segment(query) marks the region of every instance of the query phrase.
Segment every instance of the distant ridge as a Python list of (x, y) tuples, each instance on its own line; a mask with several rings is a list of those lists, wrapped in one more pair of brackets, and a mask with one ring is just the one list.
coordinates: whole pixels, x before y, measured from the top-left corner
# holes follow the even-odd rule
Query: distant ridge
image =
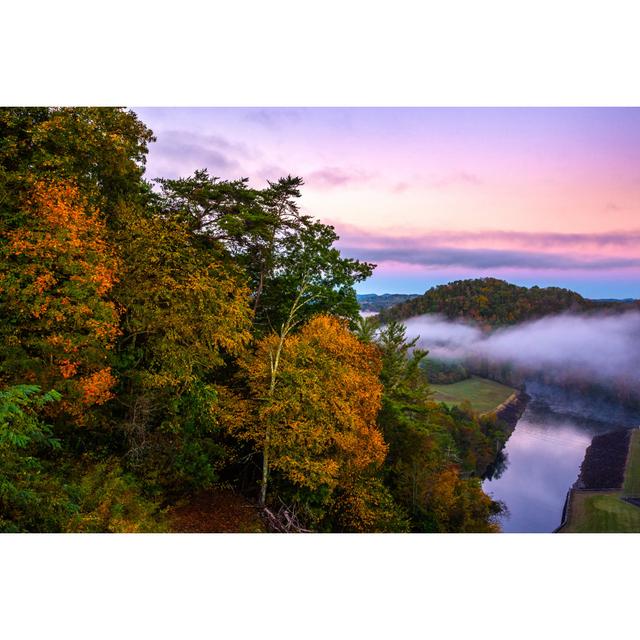
[(362, 311), (378, 312), (389, 307), (419, 296), (421, 294), (393, 294), (388, 293), (384, 294), (358, 294), (357, 297), (358, 302)]

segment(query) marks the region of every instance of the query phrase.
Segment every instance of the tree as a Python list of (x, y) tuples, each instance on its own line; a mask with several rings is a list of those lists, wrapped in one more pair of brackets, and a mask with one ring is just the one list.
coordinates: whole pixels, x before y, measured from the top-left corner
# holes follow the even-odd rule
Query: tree
[(39, 448), (57, 449), (61, 444), (54, 436), (50, 425), (45, 424), (37, 417), (37, 409), (60, 400), (60, 395), (54, 391), (42, 394), (37, 385), (18, 385), (0, 389), (0, 532), (9, 531), (20, 531), (22, 527), (35, 527), (51, 525), (52, 504), (48, 504), (44, 501), (38, 476), (42, 473), (42, 464), (37, 455)]
[[(254, 353), (241, 358), (240, 366), (249, 386), (254, 407), (252, 417), (239, 427), (238, 435), (253, 442), (259, 449), (266, 452), (269, 461), (267, 472), (276, 471), (281, 478), (294, 487), (297, 499), (311, 508), (325, 509), (336, 489), (351, 490), (361, 478), (366, 478), (379, 469), (386, 453), (386, 446), (375, 422), (380, 400), (381, 388), (378, 379), (380, 365), (376, 349), (357, 340), (347, 329), (343, 321), (329, 316), (316, 316), (297, 333), (280, 338), (276, 333), (263, 338), (257, 345)], [(277, 375), (272, 374), (280, 346)], [(266, 482), (263, 491), (266, 498)]]
[(216, 437), (217, 423), (212, 411), (218, 399), (214, 384), (230, 358), (237, 356), (250, 341), (251, 314), (248, 289), (243, 274), (220, 247), (202, 246), (183, 220), (141, 208), (120, 206), (117, 211), (115, 240), (121, 249), (123, 266), (120, 281), (113, 293), (122, 311), (122, 335), (117, 344), (117, 368), (121, 381), (117, 398), (124, 412), (119, 418), (129, 441), (128, 460), (141, 466), (155, 482), (194, 486), (210, 484), (215, 477), (215, 468), (223, 451)]
[(56, 180), (73, 182), (92, 207), (100, 208), (109, 221), (113, 206), (122, 201), (131, 201), (146, 197), (149, 188), (141, 180), (149, 143), (154, 141), (153, 133), (137, 118), (135, 113), (118, 108), (89, 108), (85, 107), (43, 108), (0, 108), (0, 209), (13, 218), (20, 212), (18, 206), (25, 193), (29, 191), (34, 180)]
[(390, 321), (379, 333), (376, 342), (382, 353), (382, 380), (387, 396), (399, 399), (426, 400), (430, 394), (426, 376), (420, 366), (429, 352), (415, 347), (420, 337), (417, 336), (411, 340), (407, 340), (405, 326), (395, 321)]
[(378, 422), (389, 445), (389, 452), (385, 463), (386, 483), (397, 503), (404, 507), (410, 515), (412, 528), (417, 531), (492, 531), (497, 529), (494, 520), (496, 505), (483, 493), (478, 478), (471, 476), (478, 472), (479, 460), (491, 440), (484, 431), (484, 425), (473, 416), (454, 408), (450, 410), (429, 400), (429, 387), (421, 364), (427, 355), (426, 351), (415, 348), (418, 338), (407, 340), (405, 325), (392, 321), (380, 330), (375, 342), (381, 350), (382, 365), (381, 378), (384, 390)]
[(359, 316), (355, 323), (354, 332), (358, 339), (368, 344), (373, 342), (378, 328), (378, 322), (376, 316)]
[(109, 296), (117, 276), (117, 257), (106, 239), (106, 229), (101, 213), (90, 206), (73, 183), (40, 181), (34, 184), (29, 198), (21, 207), (26, 224), (5, 233), (0, 249), (0, 308), (6, 321), (1, 329), (3, 340), (1, 374), (10, 383), (30, 382), (48, 390), (56, 388), (63, 396), (63, 401), (53, 406), (79, 424), (85, 422), (87, 409), (110, 400), (115, 380), (109, 362), (109, 355), (119, 333), (117, 308)]
[(262, 307), (257, 320), (268, 327), (278, 327), (288, 313), (288, 301), (294, 299), (302, 282), (306, 283), (306, 290), (309, 301), (302, 311), (302, 319), (306, 320), (318, 314), (330, 314), (346, 319), (353, 325), (359, 316), (359, 308), (355, 293), (354, 284), (370, 276), (375, 265), (343, 257), (334, 245), (339, 238), (332, 227), (316, 221), (307, 221), (300, 225), (297, 231), (283, 238), (277, 250), (274, 267), (266, 279), (262, 299)]
[(307, 318), (320, 313), (329, 313), (355, 321), (359, 310), (353, 285), (371, 275), (374, 265), (342, 257), (333, 245), (338, 239), (333, 227), (323, 224), (300, 212), (297, 202), (303, 182), (299, 177), (286, 176), (262, 189), (249, 188), (247, 179), (222, 181), (203, 170), (195, 173), (192, 177), (175, 180), (159, 179), (162, 190), (157, 206), (168, 214), (184, 220), (203, 244), (222, 245), (247, 274), (256, 329), (263, 335), (281, 326), (288, 316), (291, 301), (295, 299), (302, 282), (306, 282), (307, 290), (314, 300), (301, 311)]

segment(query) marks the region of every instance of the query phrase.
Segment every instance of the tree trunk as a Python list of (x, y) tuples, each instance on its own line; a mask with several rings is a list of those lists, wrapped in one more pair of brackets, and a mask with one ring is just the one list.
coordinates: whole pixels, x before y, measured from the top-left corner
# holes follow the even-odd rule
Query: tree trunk
[[(267, 402), (270, 402), (274, 395), (280, 359), (286, 337), (296, 324), (295, 319), (298, 312), (305, 303), (302, 298), (307, 288), (307, 283), (303, 277), (299, 291), (291, 307), (287, 320), (283, 323), (280, 331), (278, 345), (274, 356), (270, 355), (271, 360), (270, 364), (271, 376)], [(265, 425), (265, 437), (263, 447), (263, 457), (262, 474), (260, 490), (259, 503), (261, 507), (265, 506), (266, 502), (269, 468), (270, 424)]]

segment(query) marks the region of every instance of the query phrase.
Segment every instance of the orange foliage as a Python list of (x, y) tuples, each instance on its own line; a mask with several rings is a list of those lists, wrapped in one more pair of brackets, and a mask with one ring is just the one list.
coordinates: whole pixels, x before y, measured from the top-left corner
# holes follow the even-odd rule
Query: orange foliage
[(108, 367), (97, 371), (81, 379), (80, 383), (83, 393), (83, 403), (88, 406), (102, 404), (114, 396), (110, 391), (115, 383), (115, 379), (111, 373), (111, 369)]
[(118, 325), (119, 315), (113, 302), (107, 298), (116, 280), (117, 259), (106, 238), (107, 230), (99, 211), (89, 207), (76, 186), (70, 182), (40, 181), (34, 184), (25, 208), (29, 215), (22, 226), (8, 233), (0, 279), (4, 301), (13, 317), (15, 327), (14, 340), (24, 348), (11, 364), (15, 380), (22, 381), (26, 370), (35, 372), (35, 379), (45, 388), (55, 388), (64, 394), (64, 402), (60, 404), (80, 422), (85, 407), (102, 403), (111, 396), (109, 390), (115, 382), (106, 363), (108, 353), (119, 333)]
[(499, 532), (499, 525), (486, 516), (490, 513), (491, 498), (484, 493), (477, 478), (462, 478), (457, 467), (452, 465), (443, 470), (434, 477), (425, 497), (431, 511), (434, 515), (442, 532)]
[(338, 487), (351, 487), (363, 473), (380, 468), (388, 449), (376, 424), (376, 418), (381, 402), (382, 387), (378, 379), (381, 365), (376, 348), (361, 342), (349, 332), (345, 323), (334, 317), (321, 315), (312, 319), (297, 334), (289, 336), (285, 341), (277, 380), (273, 396), (269, 399), (270, 364), (278, 339), (274, 334), (258, 343), (255, 354), (241, 359), (241, 366), (248, 379), (253, 397), (264, 399), (258, 402), (255, 415), (248, 416), (239, 429), (240, 435), (262, 446), (264, 442), (266, 430), (270, 426), (270, 457), (273, 468), (299, 487), (314, 491), (322, 488), (331, 491)]

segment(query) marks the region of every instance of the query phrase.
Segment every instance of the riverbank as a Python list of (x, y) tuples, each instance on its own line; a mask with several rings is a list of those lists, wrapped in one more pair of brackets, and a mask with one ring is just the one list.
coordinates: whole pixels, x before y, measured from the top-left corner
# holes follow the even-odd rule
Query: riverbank
[(531, 397), (523, 391), (514, 391), (508, 398), (492, 411), (483, 415), (493, 415), (502, 422), (508, 425), (510, 430), (509, 435), (515, 428), (517, 423), (522, 416)]

